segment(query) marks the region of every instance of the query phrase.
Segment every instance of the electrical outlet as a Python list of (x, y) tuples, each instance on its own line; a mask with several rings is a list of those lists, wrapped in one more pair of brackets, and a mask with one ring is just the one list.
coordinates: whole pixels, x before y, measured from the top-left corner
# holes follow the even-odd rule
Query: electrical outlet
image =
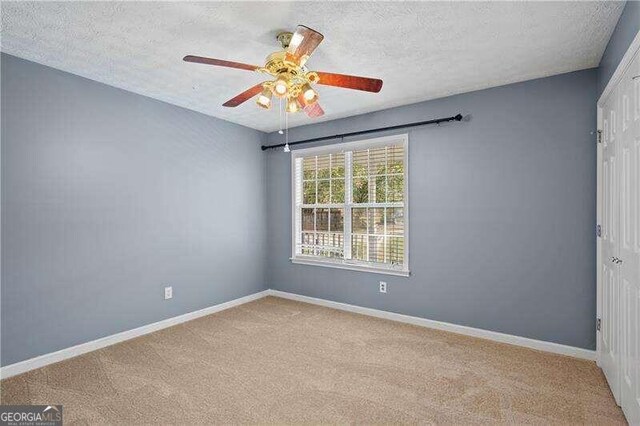
[(164, 298), (165, 300), (173, 298), (172, 297), (172, 287), (170, 286), (164, 288)]
[(387, 283), (383, 281), (380, 281), (379, 284), (379, 292), (382, 293), (387, 293)]

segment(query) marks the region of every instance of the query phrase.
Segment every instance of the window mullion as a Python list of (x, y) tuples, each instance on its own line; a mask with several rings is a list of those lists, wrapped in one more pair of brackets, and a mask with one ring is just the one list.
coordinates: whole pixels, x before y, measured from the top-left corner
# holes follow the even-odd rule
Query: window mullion
[[(333, 154), (329, 154), (329, 172), (328, 176), (329, 182), (329, 198), (328, 202), (331, 203), (333, 195), (332, 194), (332, 162)], [(327, 222), (328, 226), (327, 231), (327, 235), (331, 244), (334, 244), (332, 229), (331, 224), (331, 208), (327, 208)], [(331, 253), (335, 253), (332, 250)]]
[(329, 173), (328, 177), (329, 181), (329, 203), (333, 202), (332, 185), (333, 175), (332, 171), (333, 159), (333, 154), (329, 154)]
[(295, 234), (294, 237), (294, 254), (302, 254), (302, 208), (301, 206), (303, 202), (303, 160), (296, 158), (293, 163), (295, 184), (294, 207), (294, 215), (295, 220), (294, 229)]
[[(319, 255), (318, 242), (317, 219), (317, 206), (314, 209), (314, 241), (313, 239), (314, 247), (314, 255)], [(315, 172), (314, 176), (315, 180), (315, 204), (317, 205), (318, 201), (318, 156), (315, 156), (314, 161), (314, 166)]]
[[(383, 210), (384, 227), (383, 228), (384, 237), (383, 238), (383, 260), (386, 264), (388, 259), (387, 246), (388, 248), (387, 241), (388, 237), (387, 236), (387, 220), (388, 208), (384, 207)], [(385, 177), (384, 200), (386, 204), (388, 201), (388, 185), (389, 163), (388, 159), (389, 155), (389, 148), (385, 147)]]
[(352, 230), (352, 214), (351, 210), (352, 202), (352, 151), (346, 151), (344, 157), (344, 174), (345, 178), (344, 191), (345, 191), (344, 198), (345, 202), (344, 207), (344, 232), (343, 236), (344, 244), (344, 258), (350, 260), (352, 259), (352, 238), (351, 234)]
[[(372, 195), (371, 174), (371, 150), (367, 148), (367, 176), (366, 174), (368, 192), (367, 199), (368, 202), (371, 202), (373, 198)], [(366, 261), (370, 262), (370, 215), (370, 208), (365, 208), (365, 214), (367, 226), (366, 241)]]

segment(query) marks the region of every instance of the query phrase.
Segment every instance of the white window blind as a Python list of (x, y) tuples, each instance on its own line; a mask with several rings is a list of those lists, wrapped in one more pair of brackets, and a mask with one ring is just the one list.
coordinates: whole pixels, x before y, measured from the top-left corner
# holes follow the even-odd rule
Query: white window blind
[(403, 275), (408, 275), (408, 221), (407, 178), (408, 140), (407, 135), (394, 136), (340, 144), (325, 147), (296, 150), (292, 153), (293, 223), (292, 260), (296, 262)]

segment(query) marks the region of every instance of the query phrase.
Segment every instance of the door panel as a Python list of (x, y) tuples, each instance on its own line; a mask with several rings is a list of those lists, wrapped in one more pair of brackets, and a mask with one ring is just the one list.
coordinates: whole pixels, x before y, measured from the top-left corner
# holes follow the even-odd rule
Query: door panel
[(639, 238), (640, 230), (640, 115), (638, 111), (638, 83), (634, 77), (640, 75), (640, 57), (637, 53), (634, 60), (623, 76), (618, 86), (619, 93), (620, 125), (617, 135), (621, 159), (620, 182), (620, 214), (621, 230), (619, 249), (621, 262), (619, 269), (621, 290), (620, 311), (620, 372), (620, 404), (630, 424), (640, 424), (640, 326), (638, 322), (640, 318), (640, 243)]
[(619, 254), (618, 249), (619, 199), (617, 156), (616, 107), (617, 93), (615, 90), (603, 106), (602, 151), (602, 230), (601, 238), (602, 262), (602, 303), (600, 343), (600, 363), (617, 402), (620, 394), (619, 375), (619, 314), (618, 310), (619, 302), (619, 268), (615, 261)]

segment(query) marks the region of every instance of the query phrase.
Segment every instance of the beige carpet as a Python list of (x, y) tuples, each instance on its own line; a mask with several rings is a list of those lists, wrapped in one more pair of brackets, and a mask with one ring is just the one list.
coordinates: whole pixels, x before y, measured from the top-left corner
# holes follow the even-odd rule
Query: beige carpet
[(302, 423), (517, 423), (559, 423), (622, 424), (625, 420), (615, 403), (602, 374), (594, 363), (517, 347), (276, 298), (269, 297), (2, 381), (0, 385), (2, 404), (64, 404), (65, 424), (121, 424)]

